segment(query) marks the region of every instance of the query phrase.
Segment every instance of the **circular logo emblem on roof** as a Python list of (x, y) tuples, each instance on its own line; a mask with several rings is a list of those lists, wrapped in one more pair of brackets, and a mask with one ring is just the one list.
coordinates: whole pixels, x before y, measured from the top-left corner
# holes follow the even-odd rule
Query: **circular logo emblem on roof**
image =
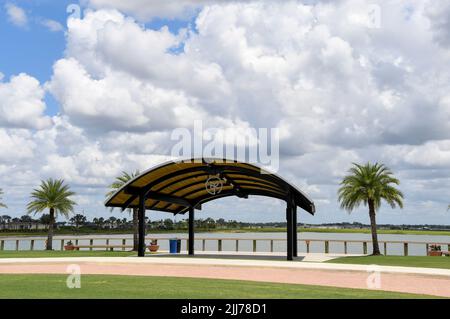
[(206, 180), (205, 185), (206, 190), (209, 194), (214, 195), (219, 194), (222, 190), (224, 181), (220, 178), (216, 176), (211, 176)]

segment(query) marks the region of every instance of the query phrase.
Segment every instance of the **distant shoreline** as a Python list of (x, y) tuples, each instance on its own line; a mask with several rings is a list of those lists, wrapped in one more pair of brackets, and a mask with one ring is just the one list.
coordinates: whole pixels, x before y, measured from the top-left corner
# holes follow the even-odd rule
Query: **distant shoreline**
[[(195, 229), (199, 233), (203, 232), (214, 233), (253, 233), (280, 232), (284, 232), (287, 230), (282, 227), (266, 227), (262, 228), (251, 228), (229, 229)], [(121, 231), (101, 230), (85, 230), (76, 232), (71, 230), (59, 230), (54, 233), (55, 236), (62, 235), (84, 236), (89, 235), (133, 235), (130, 230)], [(450, 231), (434, 230), (399, 230), (379, 229), (377, 234), (409, 235), (425, 235), (446, 236), (450, 236)], [(357, 229), (351, 228), (341, 228), (337, 229), (333, 228), (307, 228), (299, 227), (297, 231), (302, 232), (329, 233), (357, 233), (370, 234), (370, 229), (368, 228)], [(0, 238), (5, 237), (22, 237), (45, 236), (48, 234), (44, 231), (37, 232), (0, 232)], [(149, 230), (147, 234), (183, 233), (187, 233), (187, 229), (176, 229), (172, 230)]]

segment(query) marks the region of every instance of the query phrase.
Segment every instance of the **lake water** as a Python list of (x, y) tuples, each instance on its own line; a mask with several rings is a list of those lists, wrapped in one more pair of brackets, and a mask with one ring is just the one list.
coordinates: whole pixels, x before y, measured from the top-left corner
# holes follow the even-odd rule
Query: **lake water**
[[(198, 240), (198, 238), (212, 239), (205, 241), (205, 247), (207, 251), (217, 251), (218, 245), (216, 238), (227, 239), (239, 239), (239, 251), (252, 251), (253, 247), (252, 239), (281, 239), (284, 241), (273, 241), (273, 251), (280, 252), (286, 251), (286, 233), (281, 232), (269, 233), (257, 233), (196, 233), (195, 250), (202, 250), (202, 240)], [(299, 253), (306, 252), (306, 243), (301, 239), (311, 239), (330, 240), (329, 247), (329, 253), (344, 253), (344, 244), (341, 242), (332, 242), (332, 240), (347, 240), (370, 241), (372, 236), (368, 234), (346, 233), (327, 233), (299, 232), (298, 237), (299, 241), (298, 246)], [(408, 249), (409, 255), (426, 255), (426, 243), (450, 243), (450, 236), (412, 235), (392, 235), (382, 234), (378, 236), (380, 241), (400, 241), (419, 242), (417, 243), (410, 243)], [(106, 243), (106, 237), (110, 239), (109, 243), (118, 245), (122, 244), (122, 238), (127, 238), (126, 244), (132, 245), (132, 235), (92, 235), (72, 236), (55, 236), (53, 246), (55, 250), (60, 249), (61, 241), (67, 242), (69, 239), (73, 242), (78, 239), (78, 245), (89, 245), (89, 240), (94, 238), (94, 244), (103, 245)], [(16, 240), (19, 239), (19, 250), (29, 250), (31, 238), (35, 240), (34, 249), (43, 251), (46, 237), (4, 237), (0, 239), (5, 241), (4, 246), (5, 250), (16, 250)], [(148, 233), (147, 238), (159, 238), (158, 244), (161, 250), (168, 250), (169, 246), (167, 239), (174, 238), (187, 239), (187, 234), (183, 233), (176, 233), (154, 234)], [(388, 243), (387, 247), (389, 255), (403, 255), (403, 243)], [(363, 253), (363, 247), (362, 243), (353, 243), (349, 242), (347, 245), (347, 252), (351, 254), (359, 254)], [(270, 252), (270, 240), (259, 240), (257, 243), (257, 252)], [(222, 240), (222, 251), (234, 251), (236, 243), (235, 240)], [(310, 242), (310, 252), (324, 252), (324, 242)], [(371, 253), (372, 248), (370, 242), (367, 243), (368, 253)], [(186, 241), (182, 240), (182, 250), (186, 250)], [(380, 242), (380, 248), (383, 253), (383, 244)], [(447, 251), (447, 246), (443, 246), (442, 249)]]

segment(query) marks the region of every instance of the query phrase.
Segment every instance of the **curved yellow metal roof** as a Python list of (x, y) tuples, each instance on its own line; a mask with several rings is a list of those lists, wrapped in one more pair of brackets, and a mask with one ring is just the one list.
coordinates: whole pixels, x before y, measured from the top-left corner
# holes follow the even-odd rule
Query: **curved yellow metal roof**
[[(313, 215), (315, 211), (314, 203), (301, 191), (277, 175), (264, 170), (256, 165), (224, 159), (201, 158), (188, 160), (170, 161), (150, 169), (131, 180), (106, 200), (105, 206), (109, 207), (132, 208), (137, 208), (139, 203), (139, 196), (145, 194), (145, 205), (146, 209), (169, 212), (175, 214), (184, 213), (191, 207), (199, 208), (201, 204), (212, 200), (229, 196), (236, 196), (246, 198), (250, 195), (258, 195), (272, 197), (287, 201), (291, 200), (293, 204), (302, 208)], [(220, 192), (214, 193), (207, 189), (209, 177), (218, 180), (222, 186)]]

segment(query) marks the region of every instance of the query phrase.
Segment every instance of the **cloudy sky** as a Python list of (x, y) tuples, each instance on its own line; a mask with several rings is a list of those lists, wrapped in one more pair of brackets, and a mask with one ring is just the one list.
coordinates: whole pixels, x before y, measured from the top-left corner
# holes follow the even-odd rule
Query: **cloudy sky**
[[(174, 128), (192, 128), (194, 121), (201, 119), (206, 127), (245, 129), (250, 128), (278, 128), (280, 132), (280, 174), (304, 190), (316, 202), (316, 217), (301, 212), (300, 221), (315, 223), (342, 221), (369, 222), (364, 207), (350, 215), (340, 209), (336, 199), (338, 184), (352, 162), (379, 161), (389, 166), (400, 179), (405, 198), (404, 210), (381, 207), (378, 217), (380, 223), (409, 223), (450, 224), (447, 206), (450, 202), (450, 2), (429, 0), (352, 1), (245, 1), (85, 0), (76, 5), (69, 1), (33, 0), (1, 0), (0, 12), (0, 183), (8, 209), (1, 209), (0, 214), (23, 216), (30, 191), (47, 177), (64, 178), (77, 193), (77, 212), (84, 212), (90, 217), (112, 215), (103, 206), (106, 186), (123, 170), (145, 169), (169, 159), (173, 143), (170, 136)], [(276, 200), (257, 197), (249, 200), (229, 198), (205, 205), (199, 216), (254, 221), (281, 221), (284, 217), (284, 204)], [(162, 213), (151, 213), (150, 218), (167, 217)]]

